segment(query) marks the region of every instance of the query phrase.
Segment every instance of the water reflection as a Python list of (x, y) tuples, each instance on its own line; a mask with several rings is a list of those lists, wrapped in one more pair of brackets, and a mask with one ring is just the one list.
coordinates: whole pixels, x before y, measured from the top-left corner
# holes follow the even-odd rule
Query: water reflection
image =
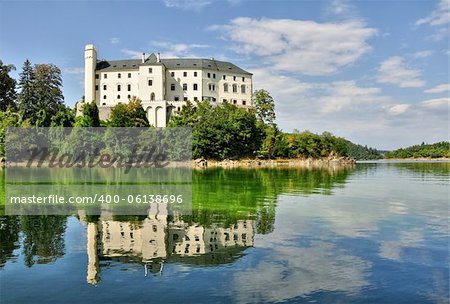
[[(282, 301), (295, 303), (304, 301), (319, 302), (436, 303), (449, 301), (448, 216), (448, 165), (394, 164), (364, 164), (352, 169), (334, 170), (208, 170), (193, 173), (193, 210), (192, 215), (163, 216), (163, 210), (157, 216), (121, 216), (106, 212), (93, 217), (81, 210), (73, 217), (3, 217), (0, 228), (3, 277), (1, 289), (9, 302), (26, 302), (30, 297), (44, 303), (59, 296), (41, 288), (42, 278), (51, 278), (56, 290), (67, 290), (60, 302), (138, 302), (143, 298), (161, 302), (179, 302), (181, 297), (187, 302), (257, 303)], [(27, 282), (26, 293), (17, 282)]]
[(189, 264), (214, 265), (233, 262), (245, 248), (253, 246), (254, 230), (254, 220), (240, 220), (230, 227), (222, 227), (216, 226), (208, 227), (187, 223), (177, 216), (151, 215), (141, 221), (121, 221), (115, 220), (113, 214), (103, 213), (96, 222), (89, 222), (84, 214), (80, 214), (80, 220), (87, 224), (87, 252), (88, 256), (87, 283), (96, 285), (100, 280), (100, 262), (116, 259), (123, 263), (140, 263), (144, 265), (143, 270), (146, 276), (150, 273), (162, 274), (164, 263), (180, 261)]

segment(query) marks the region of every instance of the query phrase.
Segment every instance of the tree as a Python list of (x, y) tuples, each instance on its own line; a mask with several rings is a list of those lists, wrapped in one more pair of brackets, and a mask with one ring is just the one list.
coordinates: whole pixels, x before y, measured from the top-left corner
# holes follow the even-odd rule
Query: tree
[(33, 119), (37, 126), (45, 127), (49, 127), (51, 123), (51, 118), (56, 115), (62, 105), (63, 105), (64, 99), (61, 89), (62, 83), (61, 72), (59, 68), (51, 64), (39, 64), (34, 66), (34, 83), (33, 87), (35, 92), (36, 100), (36, 115)]
[(64, 127), (71, 127), (74, 125), (75, 121), (75, 117), (74, 112), (71, 108), (64, 105), (61, 105), (58, 110), (58, 111), (51, 119), (51, 126), (53, 127), (57, 126)]
[(18, 95), (17, 102), (19, 110), (22, 116), (26, 119), (32, 116), (35, 111), (35, 96), (33, 87), (34, 79), (34, 72), (31, 63), (27, 58), (23, 65), (22, 71), (19, 75), (19, 83), (18, 85), (21, 91)]
[(128, 104), (124, 104), (120, 103), (112, 108), (109, 123), (110, 126), (115, 127), (148, 127), (149, 123), (145, 112), (142, 106), (141, 99), (134, 97), (130, 99)]
[(268, 91), (262, 89), (254, 92), (253, 98), (253, 102), (255, 109), (256, 114), (259, 119), (263, 122), (269, 124), (274, 124), (276, 118), (274, 101), (272, 97)]
[(93, 102), (88, 102), (83, 104), (82, 107), (82, 113), (83, 115), (76, 118), (75, 126), (82, 127), (100, 127), (99, 111), (95, 101), (91, 101)]
[(16, 68), (12, 65), (4, 65), (0, 59), (0, 111), (4, 111), (10, 107), (15, 108), (16, 106), (15, 99), (16, 101), (16, 89), (15, 91), (16, 81), (8, 74), (13, 70)]
[(19, 111), (24, 119), (29, 119), (32, 124), (41, 127), (49, 127), (53, 116), (58, 112), (64, 100), (61, 89), (62, 83), (61, 72), (59, 68), (51, 64), (38, 64), (32, 67), (30, 61), (26, 60), (24, 64), (22, 73), (20, 74), (19, 85), (21, 89), (18, 98)]

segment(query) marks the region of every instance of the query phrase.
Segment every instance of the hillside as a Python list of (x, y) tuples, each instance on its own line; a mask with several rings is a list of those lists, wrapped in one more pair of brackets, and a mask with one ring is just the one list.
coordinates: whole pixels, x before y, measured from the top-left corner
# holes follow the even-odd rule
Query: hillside
[(390, 152), (385, 153), (385, 158), (446, 158), (450, 158), (450, 142), (443, 141), (432, 144), (427, 144), (423, 143), (420, 145), (416, 145), (405, 148), (401, 148)]

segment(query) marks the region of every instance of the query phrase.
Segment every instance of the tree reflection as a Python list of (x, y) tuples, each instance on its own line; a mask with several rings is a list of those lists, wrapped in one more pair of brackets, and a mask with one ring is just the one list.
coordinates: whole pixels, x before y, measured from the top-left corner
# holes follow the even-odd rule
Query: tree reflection
[(53, 262), (58, 258), (64, 255), (64, 234), (66, 227), (66, 216), (60, 216), (46, 215), (44, 216), (22, 216), (20, 219), (20, 228), (24, 235), (23, 246), (23, 251), (25, 263), (26, 266), (30, 267), (36, 263), (43, 264)]

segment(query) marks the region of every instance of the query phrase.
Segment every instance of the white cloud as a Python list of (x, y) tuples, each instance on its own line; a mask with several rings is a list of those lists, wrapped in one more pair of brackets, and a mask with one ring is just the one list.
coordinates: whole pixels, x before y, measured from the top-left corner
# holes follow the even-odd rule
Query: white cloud
[(318, 23), (314, 21), (307, 21), (287, 19), (269, 19), (265, 18), (257, 19), (240, 17), (232, 20), (226, 25), (218, 25), (210, 27), (211, 30), (220, 30), (224, 32), (225, 38), (235, 43), (233, 49), (238, 53), (248, 55), (255, 55), (262, 58), (266, 64), (270, 64), (273, 68), (283, 71), (299, 72), (309, 75), (327, 75), (335, 73), (341, 68), (354, 63), (363, 55), (372, 50), (366, 41), (376, 34), (377, 30), (365, 26), (361, 21), (347, 21), (336, 23)]
[(200, 44), (193, 44), (177, 43), (173, 43), (165, 41), (153, 41), (150, 43), (153, 47), (160, 48), (163, 53), (162, 55), (167, 58), (170, 57), (183, 57), (190, 56), (194, 57), (193, 50), (197, 49), (201, 49), (210, 48), (210, 45)]
[(443, 83), (445, 84), (441, 84), (429, 89), (425, 90), (426, 93), (439, 93), (450, 92), (450, 84), (448, 83)]
[(82, 67), (74, 67), (70, 68), (66, 68), (63, 70), (66, 74), (79, 75), (84, 74), (84, 68)]
[(435, 10), (431, 12), (431, 14), (424, 18), (417, 20), (415, 24), (418, 26), (427, 25), (436, 28), (435, 33), (427, 37), (432, 40), (437, 41), (441, 40), (448, 36), (450, 20), (450, 2), (447, 0), (440, 0), (439, 4)]
[(143, 52), (141, 51), (134, 50), (128, 49), (124, 48), (126, 49), (121, 49), (121, 52), (127, 56), (127, 57), (135, 59), (140, 59), (142, 55)]
[(432, 26), (442, 26), (450, 23), (450, 5), (448, 0), (441, 0), (439, 3), (437, 8), (428, 16), (424, 18), (422, 18), (416, 21), (416, 25), (420, 26), (426, 24)]
[(109, 39), (110, 43), (113, 44), (119, 44), (120, 42), (120, 38), (116, 37), (113, 37)]
[(408, 104), (397, 104), (388, 108), (388, 113), (392, 115), (399, 115), (405, 113), (410, 107), (410, 105)]
[(426, 58), (431, 56), (432, 54), (433, 56), (434, 51), (430, 50), (425, 50), (423, 51), (419, 51), (412, 54), (412, 57), (417, 58)]
[(421, 87), (425, 85), (424, 81), (420, 79), (422, 72), (419, 70), (408, 67), (403, 58), (398, 56), (393, 56), (382, 62), (378, 70), (377, 81), (380, 83), (388, 83), (397, 85), (402, 88), (411, 87)]
[(448, 98), (440, 98), (428, 100), (424, 101), (421, 103), (424, 108), (431, 109), (440, 109), (445, 110), (449, 108), (450, 106), (450, 98), (446, 97)]
[(174, 8), (184, 10), (190, 10), (199, 11), (203, 9), (205, 7), (211, 4), (212, 4), (213, 1), (209, 0), (164, 0), (164, 3), (166, 7), (170, 8)]
[(361, 87), (357, 85), (355, 81), (341, 81), (337, 82), (334, 82), (329, 85), (322, 85), (320, 91), (326, 96), (319, 97), (318, 100), (320, 104), (320, 112), (330, 114), (334, 112), (345, 111), (349, 111), (354, 112), (360, 110), (361, 107), (375, 104), (379, 105), (387, 101), (386, 97), (380, 95), (381, 91), (379, 88), (373, 87)]

